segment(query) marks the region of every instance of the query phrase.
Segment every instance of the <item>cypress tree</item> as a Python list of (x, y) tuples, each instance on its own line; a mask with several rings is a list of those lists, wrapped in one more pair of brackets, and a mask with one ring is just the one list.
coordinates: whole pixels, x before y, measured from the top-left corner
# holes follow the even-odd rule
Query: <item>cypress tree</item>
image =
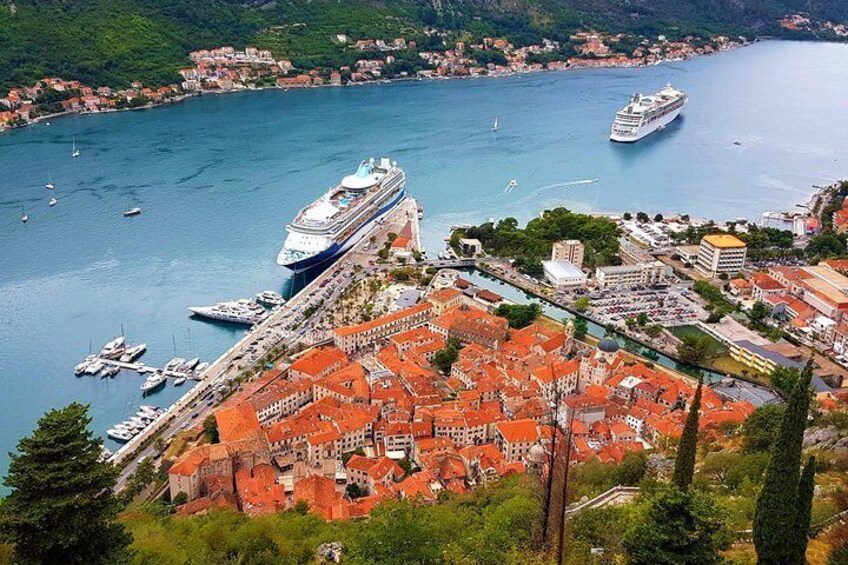
[(759, 565), (786, 565), (788, 556), (796, 556), (797, 544), (794, 535), (798, 513), (799, 475), (803, 436), (808, 413), (810, 397), (809, 389), (812, 376), (812, 360), (805, 367), (790, 394), (781, 424), (778, 437), (773, 447), (762, 488), (758, 497), (753, 526), (754, 541)]
[(806, 552), (808, 543), (815, 483), (815, 456), (810, 456), (802, 472), (799, 484), (798, 500), (795, 531), (796, 539), (796, 556), (795, 563), (798, 565), (804, 565), (806, 561)]
[(88, 428), (91, 421), (87, 413), (87, 407), (73, 402), (64, 409), (51, 411), (41, 418), (33, 435), (20, 440), (17, 453), (12, 453), (9, 473), (3, 483), (12, 490), (0, 508), (0, 526), (14, 545), (15, 563), (113, 564), (126, 561), (131, 537), (116, 519), (120, 505), (113, 491), (118, 470), (110, 464), (100, 461), (101, 440), (94, 438)]
[(700, 379), (688, 414), (677, 455), (672, 481), (679, 489), (686, 491), (693, 480), (696, 457), (699, 422), (699, 414), (701, 403), (702, 383)]

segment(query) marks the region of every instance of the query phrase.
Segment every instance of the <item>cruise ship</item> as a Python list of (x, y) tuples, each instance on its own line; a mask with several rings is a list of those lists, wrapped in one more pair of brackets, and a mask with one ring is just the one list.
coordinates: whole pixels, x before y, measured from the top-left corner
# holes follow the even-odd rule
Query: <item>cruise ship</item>
[(688, 100), (687, 94), (667, 84), (662, 90), (648, 97), (636, 93), (630, 103), (617, 113), (611, 129), (610, 140), (618, 142), (636, 142), (657, 130), (663, 128), (677, 117)]
[(383, 218), (401, 202), (405, 194), (405, 173), (397, 164), (384, 157), (377, 161), (373, 158), (360, 164), (356, 173), (344, 177), (339, 185), (332, 188), (317, 200), (300, 210), (293, 222), (287, 226), (288, 236), (277, 258), (277, 263), (296, 272), (302, 272), (322, 264), (345, 252), (364, 237), (379, 220)]
[[(262, 321), (267, 317), (267, 313), (264, 308), (252, 301), (247, 299), (240, 299), (235, 301), (217, 303), (213, 306), (207, 307), (189, 307), (188, 309), (193, 313), (199, 316), (219, 321), (249, 325), (253, 325)], [(184, 359), (179, 359), (180, 364), (186, 361)], [(176, 370), (176, 365), (174, 368), (168, 370)]]

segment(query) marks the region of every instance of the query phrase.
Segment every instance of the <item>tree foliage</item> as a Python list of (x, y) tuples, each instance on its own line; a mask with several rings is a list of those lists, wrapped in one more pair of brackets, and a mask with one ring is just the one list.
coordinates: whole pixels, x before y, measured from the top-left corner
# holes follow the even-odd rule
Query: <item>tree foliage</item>
[(631, 565), (708, 565), (722, 563), (719, 551), (729, 543), (719, 511), (707, 496), (695, 490), (684, 492), (674, 486), (663, 487), (649, 500), (645, 519), (636, 523), (623, 542)]
[(519, 329), (530, 325), (538, 317), (542, 314), (542, 308), (540, 304), (534, 302), (527, 304), (501, 304), (495, 309), (494, 314), (507, 319), (511, 328)]
[(758, 498), (754, 521), (754, 542), (760, 565), (786, 565), (788, 556), (796, 555), (798, 544), (796, 527), (799, 513), (799, 470), (801, 466), (802, 441), (810, 403), (810, 386), (813, 364), (809, 362), (795, 383), (787, 403), (776, 442), (773, 447), (763, 486)]
[(132, 538), (116, 520), (120, 505), (112, 491), (118, 470), (110, 464), (100, 461), (101, 440), (94, 438), (88, 427), (91, 421), (86, 406), (73, 403), (63, 409), (51, 410), (40, 419), (33, 434), (19, 441), (16, 453), (12, 453), (9, 473), (3, 483), (12, 490), (0, 507), (0, 524), (4, 533), (15, 545), (15, 561), (21, 563), (113, 563), (125, 561), (129, 555), (127, 550)]
[(766, 404), (756, 409), (746, 420), (742, 427), (743, 450), (748, 453), (763, 452), (770, 451), (778, 436), (785, 408), (784, 404)]
[(694, 471), (697, 452), (697, 444), (699, 424), (699, 413), (701, 404), (702, 388), (702, 383), (700, 379), (688, 413), (677, 454), (672, 481), (679, 488), (685, 491), (691, 483), (694, 476)]
[(565, 208), (555, 208), (528, 222), (525, 228), (520, 228), (515, 218), (505, 218), (494, 224), (490, 222), (465, 230), (465, 236), (480, 240), (487, 252), (497, 256), (522, 258), (523, 261), (550, 257), (553, 243), (565, 239), (580, 239), (585, 247), (584, 263), (590, 267), (601, 266), (613, 263), (616, 259), (619, 247), (618, 230), (615, 224), (604, 218), (575, 213)]

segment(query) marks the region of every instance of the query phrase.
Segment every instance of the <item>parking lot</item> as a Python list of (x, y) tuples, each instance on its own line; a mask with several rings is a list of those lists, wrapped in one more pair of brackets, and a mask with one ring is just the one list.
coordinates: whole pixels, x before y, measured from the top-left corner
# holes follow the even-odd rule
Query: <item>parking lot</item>
[(648, 314), (651, 323), (658, 323), (668, 327), (690, 324), (698, 320), (704, 320), (707, 316), (707, 312), (697, 304), (686, 297), (684, 293), (689, 292), (684, 290), (680, 291), (672, 289), (647, 289), (643, 290), (620, 290), (604, 292), (600, 297), (591, 300), (590, 311), (593, 315), (607, 323), (624, 323), (628, 318), (635, 317), (642, 313)]

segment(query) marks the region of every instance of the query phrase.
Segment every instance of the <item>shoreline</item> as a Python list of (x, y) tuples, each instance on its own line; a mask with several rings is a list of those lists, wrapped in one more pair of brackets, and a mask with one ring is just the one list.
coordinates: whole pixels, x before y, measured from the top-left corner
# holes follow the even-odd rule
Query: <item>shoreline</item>
[(758, 37), (746, 43), (737, 45), (708, 54), (695, 55), (687, 58), (662, 59), (651, 64), (641, 64), (584, 65), (572, 66), (565, 68), (518, 71), (512, 72), (462, 76), (406, 77), (397, 77), (378, 80), (358, 82), (349, 82), (343, 85), (327, 84), (304, 86), (246, 86), (239, 88), (202, 90), (198, 92), (187, 92), (159, 102), (131, 108), (115, 108), (91, 111), (82, 110), (78, 111), (69, 110), (37, 117), (23, 125), (10, 126), (0, 129), (0, 134), (28, 128), (55, 119), (66, 117), (117, 113), (153, 109), (208, 95), (222, 95), (236, 93), (275, 90), (286, 92), (290, 90), (297, 91), (302, 90), (306, 91), (325, 88), (339, 88), (388, 85), (396, 83), (488, 79), (505, 78), (528, 75), (538, 75), (548, 73), (571, 72), (585, 70), (603, 70), (642, 69), (661, 65), (667, 63), (685, 62), (732, 52), (762, 42)]

